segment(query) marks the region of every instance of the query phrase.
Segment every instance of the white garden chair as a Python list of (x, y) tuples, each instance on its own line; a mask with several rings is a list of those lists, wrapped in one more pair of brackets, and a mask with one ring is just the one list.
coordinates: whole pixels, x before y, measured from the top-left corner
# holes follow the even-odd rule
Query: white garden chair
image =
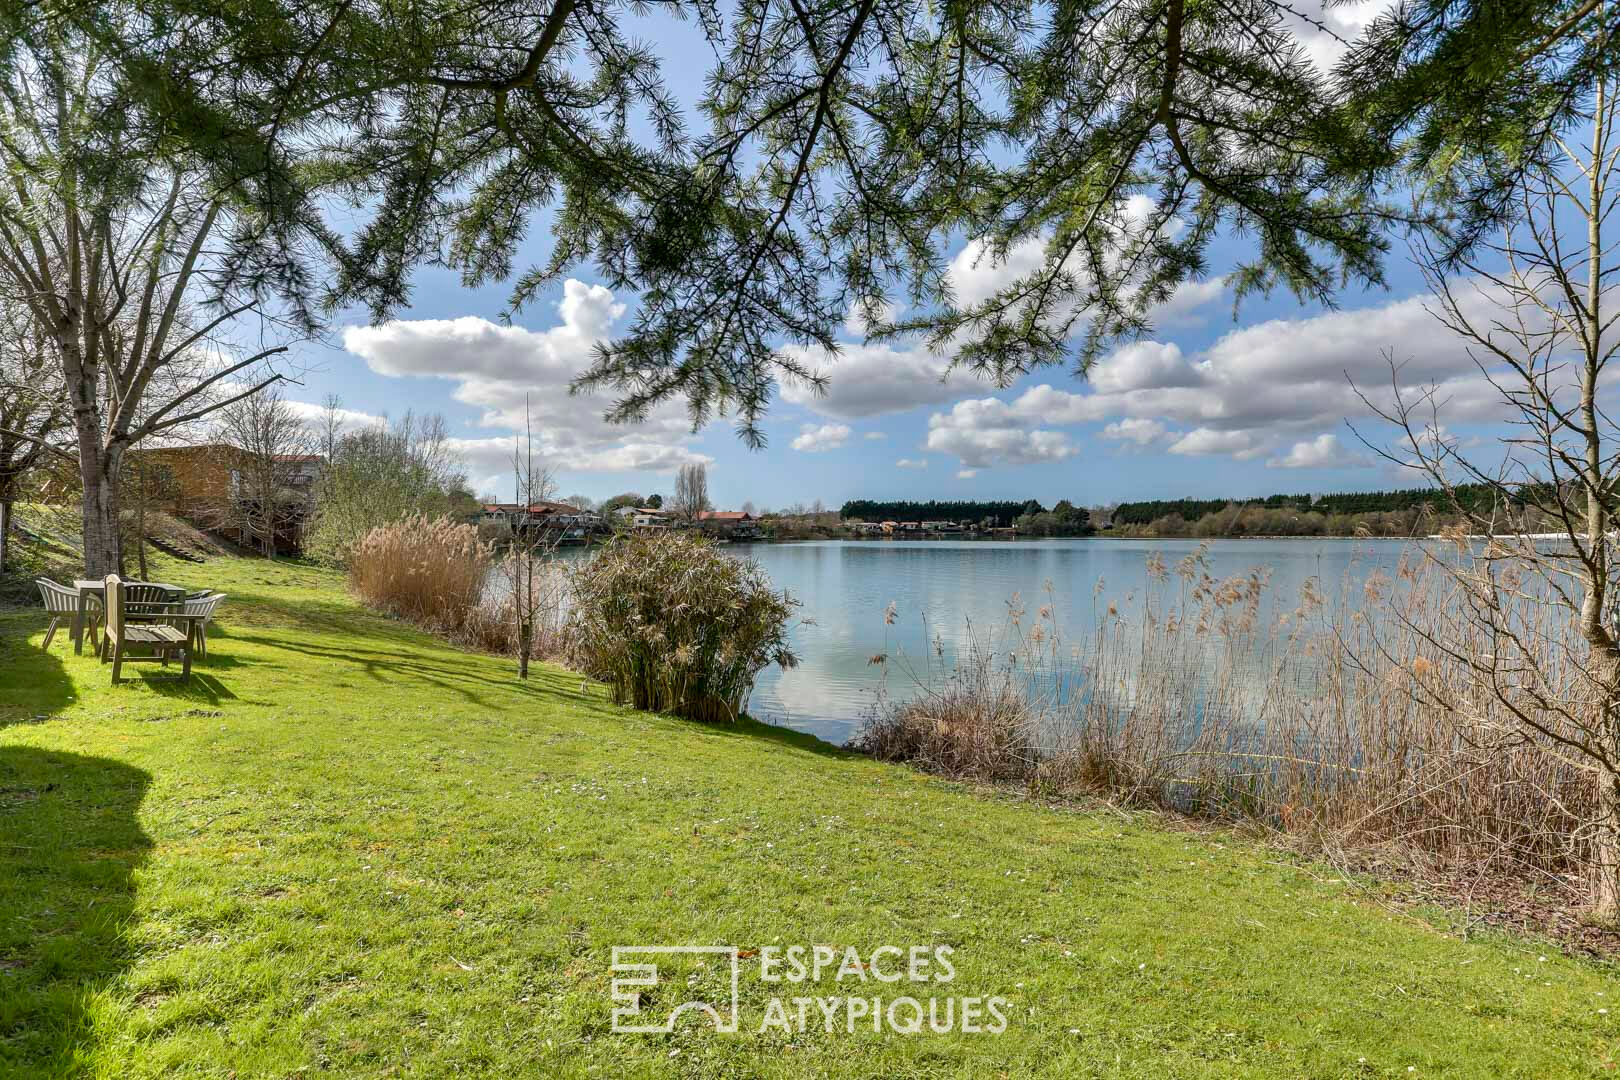
[(207, 658), (207, 627), (220, 603), (226, 598), (226, 593), (212, 592), (195, 597), (185, 598), (183, 612), (186, 617), (201, 617), (196, 619), (195, 646), (200, 657)]
[[(59, 626), (65, 622), (71, 626), (77, 611), (78, 593), (47, 578), (40, 578), (35, 581), (41, 593), (45, 608), (50, 618), (43, 647), (48, 649)], [(87, 614), (86, 630), (94, 648), (98, 639), (98, 627), (101, 620), (99, 607), (93, 607)]]

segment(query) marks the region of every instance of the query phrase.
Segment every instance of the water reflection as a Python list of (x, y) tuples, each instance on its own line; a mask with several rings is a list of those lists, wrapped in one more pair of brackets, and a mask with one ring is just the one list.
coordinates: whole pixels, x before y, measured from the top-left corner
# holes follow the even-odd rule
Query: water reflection
[[(771, 669), (762, 674), (749, 705), (754, 715), (842, 743), (869, 709), (880, 686), (897, 699), (915, 692), (904, 667), (949, 666), (975, 639), (1008, 641), (1009, 608), (1016, 596), (1027, 629), (1041, 606), (1051, 601), (1056, 628), (1067, 643), (1089, 642), (1111, 599), (1126, 607), (1138, 601), (1147, 582), (1146, 559), (1156, 551), (1171, 568), (1201, 546), (1195, 541), (1059, 540), (1039, 542), (830, 542), (758, 546), (735, 549), (757, 559), (775, 582), (801, 600), (806, 621), (792, 633), (803, 664), (787, 673)], [(1298, 603), (1301, 587), (1312, 578), (1330, 595), (1357, 588), (1376, 568), (1393, 572), (1408, 544), (1402, 541), (1243, 540), (1212, 542), (1208, 551), (1209, 574), (1219, 579), (1263, 568), (1271, 580), (1260, 617), (1267, 621)], [(907, 658), (904, 663), (870, 664), (876, 654)], [(884, 613), (893, 604), (896, 618), (887, 624)]]

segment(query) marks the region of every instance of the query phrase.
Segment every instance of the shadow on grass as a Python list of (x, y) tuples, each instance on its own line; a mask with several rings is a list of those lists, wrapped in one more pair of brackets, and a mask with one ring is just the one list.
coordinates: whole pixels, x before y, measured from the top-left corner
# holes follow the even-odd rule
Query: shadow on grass
[(774, 743), (796, 750), (822, 756), (846, 759), (860, 758), (864, 756), (855, 751), (848, 750), (808, 733), (777, 725), (762, 722), (745, 715), (731, 725), (693, 723), (700, 730), (724, 737), (741, 738)]
[[(487, 659), (482, 654), (447, 652), (443, 662), (418, 654), (375, 650), (344, 644), (327, 644), (313, 640), (292, 640), (282, 637), (236, 634), (234, 640), (298, 654), (328, 663), (335, 667), (353, 666), (379, 682), (393, 683), (401, 679), (419, 681), (458, 695), (470, 703), (482, 706), (490, 704), (477, 690), (481, 686), (508, 693), (565, 698), (600, 704), (600, 699), (567, 688), (567, 681), (531, 669), (531, 679), (526, 683), (516, 677), (515, 666), (510, 678), (498, 678), (472, 672), (471, 667)], [(345, 630), (345, 637), (353, 640), (354, 628)], [(451, 650), (454, 646), (437, 642), (443, 650)], [(413, 644), (420, 644), (420, 636), (414, 636)]]
[(152, 846), (136, 816), (151, 777), (143, 771), (117, 761), (29, 747), (0, 746), (0, 910), (6, 917), (0, 919), (0, 1076), (58, 1076), (80, 1071), (97, 1044), (92, 1012), (96, 997), (119, 976), (133, 959), (129, 933), (133, 919), (135, 893), (132, 876)]
[(141, 670), (139, 674), (145, 687), (162, 696), (217, 704), (226, 700), (235, 700), (237, 696), (221, 683), (219, 679), (202, 671), (194, 664), (190, 682), (181, 681), (179, 665), (171, 665), (167, 668)]
[(30, 636), (44, 627), (43, 617), (30, 613), (0, 615), (0, 729), (10, 723), (25, 722), (57, 712), (74, 702), (78, 696), (59, 652), (67, 647), (65, 635), (59, 631), (51, 651), (46, 650), (30, 640)]

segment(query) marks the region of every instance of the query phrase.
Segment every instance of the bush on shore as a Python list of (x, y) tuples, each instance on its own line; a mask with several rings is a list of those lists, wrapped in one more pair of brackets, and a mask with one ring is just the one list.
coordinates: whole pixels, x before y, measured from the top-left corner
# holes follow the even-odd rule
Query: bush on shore
[(614, 700), (640, 708), (705, 721), (734, 720), (743, 712), (757, 673), (772, 662), (786, 668), (798, 663), (787, 641), (788, 622), (797, 604), (784, 592), (777, 592), (757, 563), (728, 556), (702, 536), (680, 533), (626, 536), (614, 540), (573, 572), (567, 633), (575, 665), (610, 684)]

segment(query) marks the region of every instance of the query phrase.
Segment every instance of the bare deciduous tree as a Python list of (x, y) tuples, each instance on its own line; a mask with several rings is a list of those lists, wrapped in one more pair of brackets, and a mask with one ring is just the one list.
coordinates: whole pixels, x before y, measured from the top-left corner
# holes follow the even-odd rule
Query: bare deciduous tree
[(0, 572), (6, 566), (14, 506), (21, 493), (22, 480), (51, 455), (72, 461), (72, 455), (62, 444), (68, 417), (55, 366), (40, 329), (24, 306), (8, 299), (0, 299)]
[[(1403, 388), (1395, 366), (1393, 404), (1367, 402), (1402, 431), (1401, 445), (1384, 456), (1422, 471), (1448, 493), (1467, 526), (1454, 557), (1435, 557), (1454, 590), (1437, 624), (1414, 627), (1429, 655), (1407, 659), (1419, 698), (1460, 718), (1459, 730), (1502, 747), (1531, 740), (1592, 777), (1591, 798), (1572, 815), (1587, 824), (1568, 840), (1572, 854), (1591, 868), (1591, 911), (1604, 922), (1620, 922), (1620, 607), (1617, 602), (1615, 517), (1620, 490), (1620, 429), (1611, 418), (1607, 369), (1620, 347), (1614, 290), (1620, 252), (1604, 228), (1620, 204), (1620, 120), (1612, 75), (1593, 93), (1589, 141), (1560, 143), (1566, 160), (1527, 176), (1518, 192), (1522, 222), (1477, 259), (1458, 267), (1426, 251), (1424, 261), (1442, 321), (1465, 340), (1476, 363), (1491, 382), (1512, 426), (1498, 462), (1486, 463), (1446, 428), (1440, 388)], [(1456, 495), (1460, 483), (1487, 484), (1497, 497), (1489, 506)]]
[[(285, 270), (296, 264), (277, 229), (237, 203), (239, 194), (163, 155), (155, 134), (122, 122), (93, 46), (60, 42), (10, 72), (0, 106), (9, 181), (0, 192), (0, 285), (26, 305), (51, 350), (72, 420), (81, 477), (85, 560), (90, 576), (114, 572), (122, 559), (118, 479), (126, 454), (135, 445), (197, 420), (230, 401), (244, 399), (279, 377), (271, 373), (236, 384), (286, 346), (240, 345), (237, 338), (243, 318), (264, 320), (266, 295), (298, 289)], [(163, 379), (179, 364), (191, 373), (184, 381)]]
[(680, 466), (676, 475), (674, 493), (671, 502), (671, 509), (678, 518), (687, 522), (695, 522), (704, 511), (711, 509), (708, 491), (706, 465), (700, 462)]
[(320, 413), (314, 426), (318, 452), (327, 466), (335, 460), (344, 425), (344, 412), (342, 398), (336, 394), (327, 394), (323, 400)]
[(308, 514), (314, 477), (306, 469), (315, 438), (302, 419), (273, 387), (224, 407), (219, 414), (219, 434), (236, 452), (228, 497), (215, 511), (219, 524), (248, 538), (266, 557), (275, 557), (279, 537), (285, 535)]

